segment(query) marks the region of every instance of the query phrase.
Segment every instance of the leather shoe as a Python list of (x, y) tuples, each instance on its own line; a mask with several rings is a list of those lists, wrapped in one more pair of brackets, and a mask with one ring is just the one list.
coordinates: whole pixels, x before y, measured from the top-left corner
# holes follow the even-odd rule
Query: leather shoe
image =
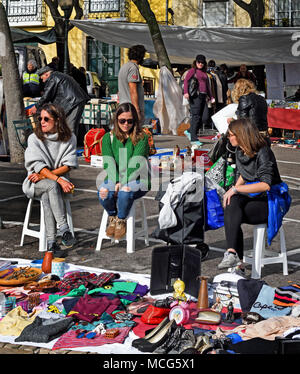
[(160, 331), (164, 326), (170, 322), (169, 318), (167, 317), (165, 317), (161, 323), (157, 325), (154, 329), (147, 330), (145, 335), (143, 338), (139, 338), (132, 341), (132, 346), (136, 348), (137, 348), (139, 344), (145, 340), (148, 340)]
[(189, 348), (193, 348), (195, 344), (196, 340), (194, 333), (192, 329), (185, 329), (182, 334), (179, 340), (177, 340), (177, 344), (170, 350), (169, 349), (168, 354), (180, 354)]
[(175, 321), (176, 320), (170, 320), (166, 325), (150, 338), (141, 340), (137, 343), (135, 344), (135, 348), (143, 352), (152, 352), (158, 347), (162, 345), (169, 337), (169, 336), (173, 334), (173, 332), (177, 325)]
[(168, 339), (161, 345), (157, 347), (153, 353), (156, 354), (166, 354), (174, 348), (172, 347), (175, 347), (180, 339), (181, 339), (181, 335), (182, 335), (184, 331), (184, 327), (180, 326), (177, 326), (173, 332), (173, 333), (169, 335)]

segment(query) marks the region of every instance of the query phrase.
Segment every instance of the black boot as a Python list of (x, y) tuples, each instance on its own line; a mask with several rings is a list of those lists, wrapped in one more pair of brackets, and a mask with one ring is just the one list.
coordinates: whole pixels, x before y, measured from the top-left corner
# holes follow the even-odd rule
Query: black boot
[(154, 354), (167, 354), (177, 343), (179, 341), (182, 334), (184, 330), (184, 327), (180, 326), (177, 326), (173, 333), (169, 335), (169, 338), (161, 345), (155, 349)]

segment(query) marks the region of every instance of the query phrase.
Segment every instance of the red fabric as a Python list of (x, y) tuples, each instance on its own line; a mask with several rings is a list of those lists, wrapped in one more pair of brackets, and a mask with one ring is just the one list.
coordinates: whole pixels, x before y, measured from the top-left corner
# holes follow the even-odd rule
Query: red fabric
[(142, 314), (141, 319), (142, 322), (152, 325), (158, 325), (163, 319), (169, 315), (170, 309), (171, 308), (162, 308), (156, 307), (153, 305), (149, 305), (145, 312)]
[[(234, 323), (230, 324), (226, 324), (222, 323), (218, 325), (215, 325), (201, 324), (195, 320), (198, 314), (197, 304), (195, 303), (190, 303), (189, 306), (190, 314), (190, 318), (187, 324), (183, 325), (186, 329), (199, 328), (207, 330), (215, 330), (219, 327), (220, 327), (224, 330), (231, 330), (238, 326), (238, 324)], [(133, 327), (133, 331), (135, 335), (141, 338), (145, 336), (145, 332), (156, 327), (157, 326), (144, 323), (141, 319), (138, 317), (132, 320), (136, 322), (136, 327)], [(226, 313), (227, 312), (227, 308), (223, 308), (222, 313)], [(241, 311), (235, 308), (234, 313), (241, 312)]]
[(119, 328), (120, 333), (114, 338), (107, 338), (103, 335), (99, 335), (92, 339), (87, 338), (83, 337), (84, 338), (77, 338), (76, 330), (71, 330), (66, 333), (62, 335), (52, 348), (52, 350), (63, 349), (82, 347), (89, 346), (101, 346), (105, 344), (120, 343), (122, 344), (130, 331), (131, 327), (125, 327), (123, 328)]
[(295, 109), (273, 108), (268, 108), (268, 126), (272, 128), (279, 128), (293, 130), (300, 130), (300, 110)]

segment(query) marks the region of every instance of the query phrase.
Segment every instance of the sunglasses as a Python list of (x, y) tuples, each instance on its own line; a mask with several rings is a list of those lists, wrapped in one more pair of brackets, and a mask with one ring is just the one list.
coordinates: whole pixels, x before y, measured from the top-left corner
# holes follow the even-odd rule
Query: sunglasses
[(127, 122), (129, 124), (133, 124), (134, 120), (133, 122), (133, 119), (118, 119), (118, 122), (121, 124), (125, 124)]
[(43, 120), (46, 122), (50, 121), (52, 119), (48, 117), (38, 117), (39, 122), (41, 122)]

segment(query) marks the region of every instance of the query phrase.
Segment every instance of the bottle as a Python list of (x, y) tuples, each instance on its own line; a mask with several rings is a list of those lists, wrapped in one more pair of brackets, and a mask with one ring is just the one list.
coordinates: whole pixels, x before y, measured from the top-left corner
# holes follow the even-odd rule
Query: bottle
[(4, 293), (0, 292), (0, 318), (3, 318), (5, 315), (5, 305), (6, 299)]
[(53, 252), (51, 251), (47, 251), (45, 254), (42, 265), (42, 271), (45, 273), (51, 273), (52, 265), (53, 256)]

